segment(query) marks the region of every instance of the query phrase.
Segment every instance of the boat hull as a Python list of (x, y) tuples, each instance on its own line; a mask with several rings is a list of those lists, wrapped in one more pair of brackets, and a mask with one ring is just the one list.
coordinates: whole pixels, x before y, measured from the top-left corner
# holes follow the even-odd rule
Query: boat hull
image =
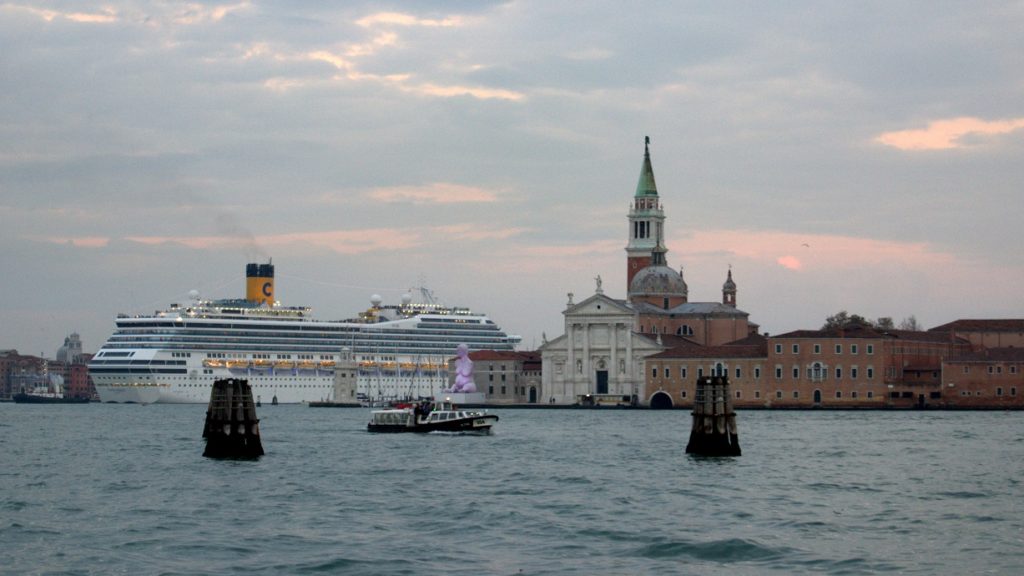
[(395, 433), (412, 432), (421, 433), (438, 432), (461, 433), (469, 432), (480, 433), (489, 433), (494, 425), (499, 419), (497, 415), (487, 414), (479, 414), (468, 417), (438, 422), (420, 422), (413, 424), (377, 424), (371, 421), (367, 426), (368, 432)]
[(90, 402), (88, 398), (70, 397), (61, 397), (43, 396), (21, 393), (12, 395), (12, 400), (16, 403), (45, 404), (81, 404)]

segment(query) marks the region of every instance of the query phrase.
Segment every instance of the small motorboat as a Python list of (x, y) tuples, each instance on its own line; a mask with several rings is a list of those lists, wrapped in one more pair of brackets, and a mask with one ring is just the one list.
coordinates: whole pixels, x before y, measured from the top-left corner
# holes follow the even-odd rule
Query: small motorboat
[(414, 404), (403, 404), (387, 409), (371, 411), (371, 419), (366, 429), (371, 432), (432, 432), (436, 431), (490, 433), (492, 426), (499, 420), (498, 416), (481, 411), (459, 410), (448, 400), (435, 405), (431, 402), (422, 402)]

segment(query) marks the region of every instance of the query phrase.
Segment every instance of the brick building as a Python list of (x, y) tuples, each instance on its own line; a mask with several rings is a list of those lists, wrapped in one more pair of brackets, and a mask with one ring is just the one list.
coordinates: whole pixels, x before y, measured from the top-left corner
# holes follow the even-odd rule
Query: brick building
[[(649, 357), (645, 366), (646, 387), (663, 395), (652, 399), (652, 406), (692, 406), (695, 379), (705, 375), (729, 375), (735, 407), (795, 408), (800, 407), (863, 408), (980, 406), (979, 398), (997, 398), (1000, 405), (1014, 403), (1021, 375), (1011, 348), (997, 355), (981, 356), (973, 352), (970, 341), (947, 333), (896, 330), (881, 331), (869, 326), (854, 324), (843, 328), (796, 331), (772, 337), (752, 336), (730, 344), (710, 347), (686, 344)], [(973, 378), (952, 379), (949, 371), (964, 370)], [(967, 388), (973, 391), (968, 402), (959, 390)]]
[(941, 383), (945, 404), (951, 407), (974, 408), (1024, 408), (1024, 347), (1001, 347), (966, 353), (943, 362)]

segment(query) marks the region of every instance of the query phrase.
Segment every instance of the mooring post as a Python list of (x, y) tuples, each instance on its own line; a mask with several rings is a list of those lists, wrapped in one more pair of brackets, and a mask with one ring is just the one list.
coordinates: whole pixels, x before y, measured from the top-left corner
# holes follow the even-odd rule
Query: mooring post
[(213, 458), (258, 458), (264, 454), (259, 433), (259, 421), (256, 417), (251, 388), (246, 379), (225, 379), (215, 381), (212, 388), (204, 427), (203, 436), (207, 441), (203, 456)]
[(689, 442), (686, 448), (686, 453), (707, 456), (741, 456), (735, 417), (730, 396), (728, 376), (717, 376), (715, 377), (702, 377), (697, 380), (695, 397), (692, 415), (692, 427)]

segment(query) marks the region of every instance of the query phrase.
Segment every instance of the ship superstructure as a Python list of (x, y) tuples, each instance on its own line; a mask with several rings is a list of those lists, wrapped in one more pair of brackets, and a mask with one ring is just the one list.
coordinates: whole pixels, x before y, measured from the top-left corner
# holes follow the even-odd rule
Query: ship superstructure
[(135, 402), (208, 403), (212, 381), (225, 378), (246, 378), (255, 396), (265, 402), (294, 403), (333, 399), (336, 366), (349, 356), (357, 365), (357, 390), (360, 398), (371, 400), (430, 397), (449, 385), (447, 363), (462, 342), (472, 350), (514, 350), (521, 337), (507, 334), (485, 315), (475, 314), (467, 308), (449, 308), (436, 303), (427, 289), (421, 290), (426, 302), (413, 302), (412, 293), (404, 295), (400, 304), (384, 305), (380, 296), (371, 297), (371, 307), (356, 318), (339, 321), (315, 321), (309, 307), (285, 307), (274, 301), (273, 264), (249, 264), (246, 269), (248, 296), (244, 299), (204, 300), (195, 295), (190, 305), (172, 304), (168, 309), (141, 316), (118, 315), (114, 332), (89, 363), (89, 371), (102, 402)]

